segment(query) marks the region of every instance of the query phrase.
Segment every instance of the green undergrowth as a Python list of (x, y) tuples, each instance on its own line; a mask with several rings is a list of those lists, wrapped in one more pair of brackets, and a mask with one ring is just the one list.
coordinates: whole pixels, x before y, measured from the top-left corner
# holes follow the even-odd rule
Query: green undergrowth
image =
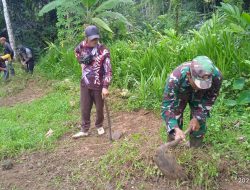
[[(188, 149), (181, 146), (174, 151), (177, 160), (183, 167), (187, 175), (189, 181), (174, 181), (173, 184), (177, 187), (188, 187), (191, 189), (219, 189), (225, 180), (238, 182), (239, 177), (249, 178), (249, 165), (250, 161), (249, 148), (250, 150), (249, 116), (246, 112), (242, 113), (234, 109), (227, 114), (221, 114), (221, 109), (220, 100), (215, 106), (210, 119), (208, 119), (208, 130), (205, 139), (205, 147), (201, 149)], [(113, 148), (105, 155), (101, 157), (99, 162), (94, 167), (98, 173), (98, 175), (92, 176), (92, 182), (98, 180), (98, 184), (104, 184), (111, 183), (118, 189), (122, 189), (125, 187), (129, 187), (131, 180), (138, 179), (145, 181), (153, 180), (158, 177), (162, 177), (162, 174), (148, 158), (152, 156), (155, 148), (155, 144), (145, 146), (145, 141), (150, 141), (150, 137), (146, 137), (140, 134), (135, 134), (130, 138), (126, 138), (125, 140), (115, 143)], [(159, 129), (160, 135), (165, 142), (166, 140), (166, 132), (164, 126)], [(185, 125), (186, 127), (189, 120), (189, 109), (184, 113)], [(147, 158), (144, 153), (150, 151)]]

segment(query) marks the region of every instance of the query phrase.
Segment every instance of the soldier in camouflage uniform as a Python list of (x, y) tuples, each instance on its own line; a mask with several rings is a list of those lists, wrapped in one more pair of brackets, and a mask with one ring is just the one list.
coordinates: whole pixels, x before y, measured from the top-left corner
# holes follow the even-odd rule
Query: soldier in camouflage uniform
[(174, 70), (168, 78), (165, 86), (163, 102), (162, 107), (162, 117), (166, 123), (169, 141), (179, 138), (185, 139), (185, 135), (182, 130), (183, 126), (183, 116), (184, 110), (187, 104), (189, 104), (191, 111), (191, 118), (190, 125), (193, 125), (192, 130), (190, 134), (190, 147), (198, 147), (202, 145), (202, 141), (204, 137), (206, 130), (206, 118), (209, 117), (209, 113), (215, 101), (218, 96), (222, 81), (222, 75), (218, 68), (216, 67), (208, 57), (204, 56), (199, 56), (189, 62), (186, 62), (182, 64)]

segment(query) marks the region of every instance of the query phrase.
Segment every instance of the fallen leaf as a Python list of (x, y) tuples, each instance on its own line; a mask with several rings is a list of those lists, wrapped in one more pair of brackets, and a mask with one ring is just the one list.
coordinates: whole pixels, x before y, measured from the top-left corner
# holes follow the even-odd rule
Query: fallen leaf
[(53, 131), (54, 132), (52, 129), (48, 129), (50, 130), (46, 133), (45, 137), (46, 135), (46, 138), (48, 138), (53, 135)]

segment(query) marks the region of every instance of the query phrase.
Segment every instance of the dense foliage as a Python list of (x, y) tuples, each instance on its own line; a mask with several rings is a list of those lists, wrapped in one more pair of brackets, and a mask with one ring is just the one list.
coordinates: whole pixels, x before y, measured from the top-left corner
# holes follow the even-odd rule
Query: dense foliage
[[(111, 51), (113, 69), (114, 73), (113, 82), (114, 86), (123, 89), (129, 89), (131, 93), (130, 99), (133, 107), (139, 107), (154, 108), (159, 109), (162, 96), (162, 91), (168, 74), (179, 64), (193, 58), (198, 55), (206, 55), (210, 57), (223, 73), (225, 79), (232, 79), (232, 71), (234, 78), (244, 77), (248, 79), (250, 66), (249, 64), (250, 56), (249, 54), (250, 46), (249, 42), (250, 38), (249, 32), (250, 28), (250, 15), (236, 6), (222, 3), (212, 15), (210, 19), (201, 24), (197, 30), (193, 28), (182, 33), (178, 34), (176, 30), (171, 28), (167, 28), (159, 30), (148, 23), (144, 31), (140, 31), (146, 35), (142, 35), (134, 36), (130, 32), (125, 40), (108, 41), (107, 44)], [(49, 49), (45, 57), (41, 58), (41, 69), (46, 73), (52, 77), (61, 78), (67, 77), (80, 78), (80, 70), (73, 53), (76, 42), (75, 44), (63, 45), (49, 44)], [(235, 97), (226, 96), (227, 102), (232, 100), (236, 101)], [(249, 90), (240, 95), (246, 98), (249, 94)], [(249, 99), (246, 99), (245, 104), (249, 104)]]
[[(57, 36), (57, 28), (55, 27), (56, 19), (56, 15), (54, 11), (44, 17), (39, 17), (38, 14), (39, 10), (49, 1), (47, 0), (33, 0), (35, 1), (27, 0), (8, 0), (8, 10), (10, 14), (11, 22), (14, 32), (17, 46), (19, 44), (23, 44), (32, 48), (35, 49), (37, 54), (41, 53), (46, 46), (46, 41), (55, 41)], [(6, 28), (3, 14), (2, 3), (0, 3), (0, 16), (1, 14), (0, 23), (0, 35), (8, 38), (8, 36)]]

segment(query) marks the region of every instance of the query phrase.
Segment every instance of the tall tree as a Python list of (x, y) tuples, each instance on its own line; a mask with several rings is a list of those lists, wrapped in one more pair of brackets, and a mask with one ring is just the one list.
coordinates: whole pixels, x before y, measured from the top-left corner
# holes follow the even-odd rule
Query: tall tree
[(170, 4), (169, 9), (170, 9), (172, 8), (174, 12), (175, 16), (175, 28), (177, 35), (179, 32), (179, 24), (180, 20), (179, 22), (180, 13), (181, 5), (182, 1), (180, 0), (170, 0)]
[(9, 41), (11, 46), (14, 50), (14, 52), (16, 48), (15, 47), (15, 41), (12, 27), (9, 14), (6, 0), (2, 0), (3, 8), (4, 15), (6, 26), (8, 33)]

